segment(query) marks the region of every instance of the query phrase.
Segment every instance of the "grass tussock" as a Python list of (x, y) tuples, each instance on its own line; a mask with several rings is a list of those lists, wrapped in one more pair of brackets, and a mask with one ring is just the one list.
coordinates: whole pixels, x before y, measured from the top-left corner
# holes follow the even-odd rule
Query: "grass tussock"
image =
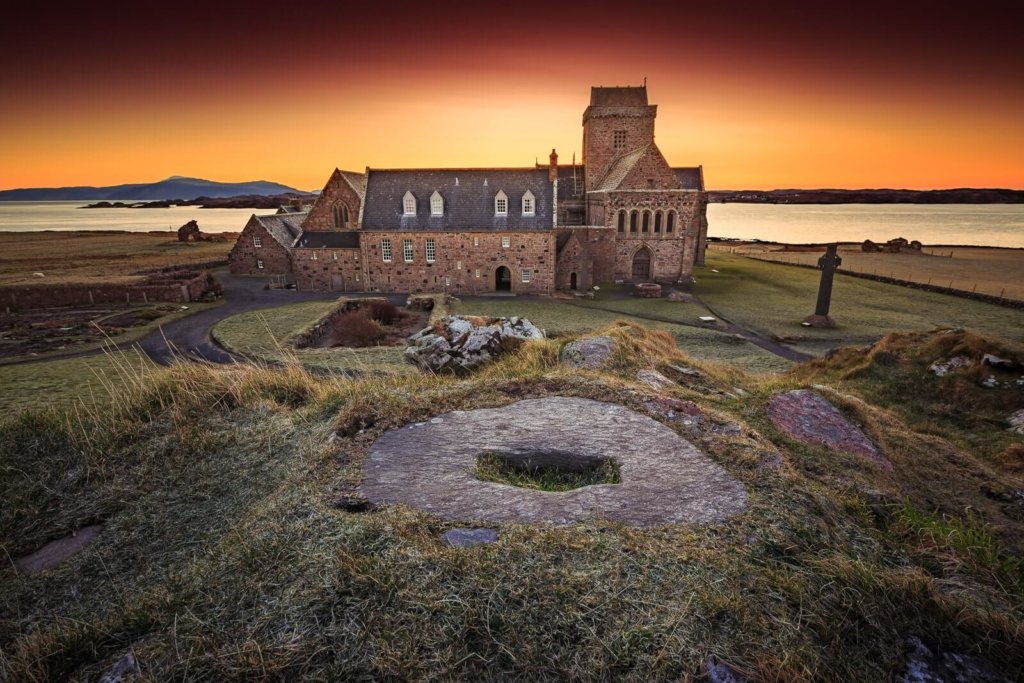
[[(932, 646), (985, 657), (1011, 677), (1024, 659), (1024, 593), (1020, 579), (1021, 519), (1012, 504), (980, 492), (1012, 487), (1013, 482), (942, 435), (915, 431), (896, 407), (877, 404), (837, 367), (819, 366), (780, 377), (751, 376), (691, 360), (664, 335), (624, 323), (597, 330), (614, 338), (619, 351), (605, 370), (581, 372), (557, 362), (562, 340), (534, 341), (470, 376), (317, 376), (295, 364), (217, 368), (192, 363), (141, 371), (128, 362), (109, 403), (23, 412), (0, 423), (0, 543), (5, 557), (17, 558), (87, 523), (102, 523), (103, 531), (91, 545), (59, 567), (27, 577), (0, 567), (0, 680), (94, 680), (131, 648), (148, 680), (305, 679), (578, 679), (677, 680), (699, 677), (710, 653), (764, 680), (893, 680), (905, 674), (905, 637), (915, 634)], [(748, 510), (721, 524), (632, 529), (597, 520), (569, 527), (504, 525), (494, 545), (467, 550), (444, 547), (438, 537), (453, 525), (424, 512), (390, 505), (374, 510), (342, 503), (355, 499), (367, 448), (385, 431), (452, 410), (488, 407), (554, 394), (613, 401), (650, 414), (690, 439), (747, 488)], [(786, 440), (767, 421), (766, 404), (773, 392), (828, 381), (824, 394), (867, 431), (896, 466), (891, 475), (860, 462)], [(688, 424), (647, 407), (658, 398), (686, 399), (700, 406), (701, 421)], [(636, 381), (636, 370), (658, 368), (676, 382), (658, 392)], [(781, 466), (763, 467), (766, 452), (782, 454)]]

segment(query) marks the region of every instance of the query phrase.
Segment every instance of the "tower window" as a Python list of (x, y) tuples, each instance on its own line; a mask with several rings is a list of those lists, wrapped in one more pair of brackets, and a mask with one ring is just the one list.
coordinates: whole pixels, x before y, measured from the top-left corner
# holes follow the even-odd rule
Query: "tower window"
[(613, 132), (613, 147), (616, 149), (621, 149), (625, 148), (626, 144), (627, 134), (625, 130), (617, 130)]
[(646, 233), (649, 232), (650, 224), (650, 219), (651, 215), (649, 211), (645, 211), (643, 215), (642, 228), (642, 232)]
[(636, 233), (638, 226), (638, 214), (636, 211), (632, 211), (630, 215), (630, 233)]
[(662, 213), (663, 212), (659, 211), (655, 213), (654, 224), (654, 233), (661, 233), (662, 221)]
[(425, 245), (425, 255), (427, 263), (434, 263), (436, 256), (436, 244), (434, 239), (431, 238), (426, 240)]
[(666, 229), (666, 233), (672, 233), (674, 228), (675, 218), (675, 211), (670, 211), (667, 216)]

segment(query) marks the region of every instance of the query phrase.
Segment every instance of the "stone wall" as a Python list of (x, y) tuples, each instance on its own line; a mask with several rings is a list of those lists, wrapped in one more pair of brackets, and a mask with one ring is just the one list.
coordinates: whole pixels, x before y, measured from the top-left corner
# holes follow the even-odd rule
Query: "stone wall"
[[(339, 171), (335, 169), (307, 216), (303, 224), (304, 231), (354, 230), (359, 228), (359, 220), (362, 200), (349, 183)], [(347, 206), (349, 215), (349, 224), (340, 226), (335, 225), (334, 206), (339, 202)]]
[[(651, 143), (654, 139), (654, 126), (657, 106), (652, 105), (643, 107), (589, 107), (584, 114), (584, 151), (583, 162), (586, 167), (586, 190), (593, 190), (604, 177), (612, 160), (624, 153)], [(626, 131), (626, 140), (624, 146), (618, 148), (614, 146), (614, 131)]]
[(575, 227), (573, 228), (559, 228), (558, 233), (559, 242), (569, 237), (558, 257), (556, 269), (556, 289), (571, 290), (572, 272), (577, 274), (576, 291), (586, 290), (601, 282), (610, 282), (615, 279), (616, 237), (614, 230), (604, 227)]
[[(503, 266), (511, 270), (511, 291), (515, 293), (550, 294), (554, 287), (555, 253), (555, 231), (517, 232), (379, 232), (363, 233), (362, 246), (363, 269), (367, 291), (392, 292), (412, 292), (441, 291), (462, 294), (490, 293), (496, 291), (496, 272)], [(435, 259), (431, 264), (426, 261), (426, 242), (433, 238), (436, 250)], [(384, 239), (390, 240), (392, 254), (391, 263), (384, 262), (381, 245)], [(404, 240), (413, 240), (413, 260), (407, 263), (404, 258), (403, 247)], [(523, 282), (523, 270), (530, 270), (529, 282)], [(509, 237), (509, 248), (502, 247), (502, 237)]]
[(293, 269), (297, 290), (333, 291), (340, 292), (363, 291), (366, 287), (362, 274), (360, 249), (307, 248), (295, 248), (293, 252)]
[(615, 280), (633, 281), (632, 268), (634, 254), (642, 248), (647, 248), (651, 255), (650, 266), (650, 276), (639, 280), (672, 283), (687, 279), (691, 272), (690, 262), (685, 257), (688, 248), (692, 250), (694, 240), (681, 238), (671, 239), (639, 239), (623, 238), (619, 235), (616, 241), (616, 253)]
[(14, 285), (0, 287), (0, 308), (8, 312), (15, 311), (94, 305), (104, 303), (140, 304), (158, 301), (163, 302), (186, 303), (197, 300), (208, 291), (219, 293), (220, 285), (212, 275), (205, 271), (198, 273), (180, 273), (176, 276), (157, 277), (138, 284), (98, 284)]
[[(238, 275), (279, 275), (292, 273), (292, 261), (287, 248), (275, 240), (253, 216), (246, 225), (228, 256), (230, 273)], [(255, 247), (257, 237), (262, 246)], [(263, 268), (258, 267), (261, 260)]]

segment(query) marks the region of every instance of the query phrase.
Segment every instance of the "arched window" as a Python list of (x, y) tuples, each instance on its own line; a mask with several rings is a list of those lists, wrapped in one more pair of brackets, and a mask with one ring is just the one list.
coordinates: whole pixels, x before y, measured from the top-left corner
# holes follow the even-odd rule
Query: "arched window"
[(651, 212), (646, 210), (643, 214), (642, 230), (643, 234), (649, 232), (651, 219)]
[(617, 228), (619, 233), (624, 233), (625, 229), (626, 211), (622, 210), (618, 212), (617, 224)]
[(535, 197), (531, 191), (527, 190), (522, 199), (522, 214), (525, 216), (533, 216), (535, 213)]
[(667, 216), (666, 231), (668, 233), (672, 233), (674, 229), (675, 219), (675, 211), (669, 211)]
[(334, 229), (339, 229), (344, 228), (348, 221), (347, 208), (344, 204), (339, 202), (334, 204), (332, 208)]
[(638, 212), (634, 209), (630, 214), (630, 233), (637, 233), (638, 223)]
[(408, 190), (403, 197), (403, 215), (415, 215), (417, 212), (417, 204), (415, 196)]
[(442, 197), (437, 190), (431, 195), (431, 216), (442, 216), (444, 212), (444, 202)]
[(495, 196), (494, 202), (495, 216), (508, 216), (508, 200), (507, 195), (502, 191), (500, 190)]
[(654, 233), (659, 233), (661, 232), (663, 216), (662, 211), (658, 210), (655, 214), (654, 219)]
[(342, 205), (342, 218), (344, 226), (348, 226), (350, 222), (349, 211), (347, 205)]

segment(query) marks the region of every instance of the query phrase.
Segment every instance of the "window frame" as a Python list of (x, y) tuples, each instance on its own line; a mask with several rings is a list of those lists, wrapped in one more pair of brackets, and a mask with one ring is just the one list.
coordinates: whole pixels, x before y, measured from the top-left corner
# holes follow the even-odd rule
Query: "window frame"
[(532, 275), (532, 269), (527, 268), (522, 270), (521, 275), (521, 282), (528, 285), (531, 281)]
[(527, 190), (522, 197), (521, 206), (521, 211), (523, 216), (536, 216), (536, 199), (531, 190)]
[(430, 206), (431, 216), (438, 217), (444, 215), (444, 200), (438, 191), (435, 190), (430, 199)]
[(415, 216), (417, 213), (417, 203), (415, 195), (412, 194), (411, 191), (407, 191), (403, 197), (402, 203), (403, 215), (406, 216)]
[(511, 247), (511, 240), (510, 236), (501, 236), (501, 247), (506, 249)]
[(508, 204), (509, 204), (507, 195), (500, 189), (494, 198), (494, 204), (495, 216), (508, 216)]
[(256, 263), (257, 265), (257, 269), (261, 269), (260, 270), (264, 269), (264, 261), (261, 259), (257, 259)]
[(427, 238), (425, 241), (425, 258), (427, 263), (434, 263), (436, 260), (436, 242), (434, 238)]
[(386, 238), (381, 240), (381, 251), (382, 259), (384, 263), (392, 263), (392, 259), (393, 257), (391, 240)]
[(414, 260), (414, 249), (413, 240), (409, 239), (403, 239), (403, 259), (405, 263), (412, 263)]

